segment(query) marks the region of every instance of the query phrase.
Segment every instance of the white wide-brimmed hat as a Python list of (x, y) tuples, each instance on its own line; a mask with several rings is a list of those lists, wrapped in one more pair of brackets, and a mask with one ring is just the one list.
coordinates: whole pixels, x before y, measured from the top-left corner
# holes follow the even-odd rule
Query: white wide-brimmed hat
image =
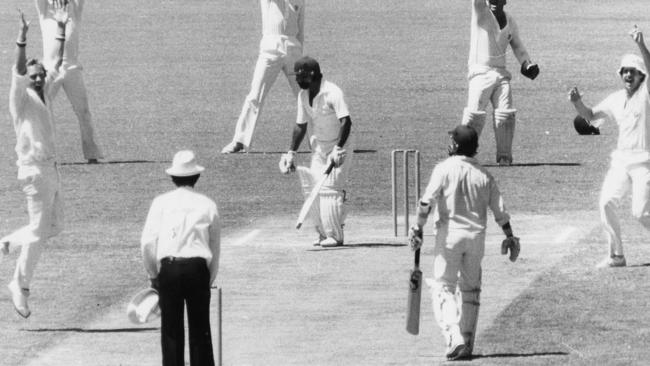
[(199, 174), (205, 170), (204, 167), (197, 164), (195, 155), (193, 151), (187, 150), (183, 150), (176, 153), (173, 159), (172, 166), (166, 170), (167, 175), (182, 177), (190, 176)]
[(157, 291), (152, 288), (147, 288), (136, 293), (130, 301), (127, 307), (127, 316), (132, 323), (139, 324), (143, 324), (154, 320), (160, 317), (161, 313), (159, 305), (159, 296)]
[(635, 54), (627, 54), (622, 57), (620, 66), (618, 70), (618, 74), (620, 75), (623, 68), (634, 68), (640, 72), (644, 75), (648, 75), (644, 61), (641, 57)]

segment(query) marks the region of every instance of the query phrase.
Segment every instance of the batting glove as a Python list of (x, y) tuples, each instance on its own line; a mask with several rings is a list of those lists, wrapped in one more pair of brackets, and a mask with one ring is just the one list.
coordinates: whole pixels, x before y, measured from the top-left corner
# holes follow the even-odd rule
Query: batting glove
[(282, 155), (279, 164), (279, 168), (282, 173), (283, 174), (287, 174), (291, 172), (295, 171), (295, 160), (296, 152), (294, 151), (288, 151), (287, 153)]
[(530, 79), (533, 80), (537, 77), (540, 71), (539, 66), (536, 64), (529, 61), (525, 61), (521, 64), (521, 68), (520, 70), (521, 74)]
[(336, 145), (331, 152), (328, 157), (328, 162), (333, 162), (335, 167), (340, 167), (344, 162), (346, 155), (346, 150)]
[(501, 249), (501, 255), (507, 255), (510, 250), (510, 254), (509, 258), (511, 262), (515, 262), (517, 259), (520, 252), (520, 248), (519, 237), (512, 236), (507, 238), (502, 242)]
[(423, 232), (422, 230), (419, 226), (415, 225), (410, 228), (409, 232), (408, 237), (409, 242), (412, 249), (414, 251), (421, 248), (423, 240)]

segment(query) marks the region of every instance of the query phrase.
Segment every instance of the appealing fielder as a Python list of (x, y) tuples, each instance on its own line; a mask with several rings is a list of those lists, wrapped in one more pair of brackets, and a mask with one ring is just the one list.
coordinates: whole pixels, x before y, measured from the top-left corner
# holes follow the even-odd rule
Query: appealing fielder
[(480, 136), (487, 116), (486, 110), (489, 102), (493, 106), (493, 126), (496, 143), (496, 161), (501, 165), (509, 165), (513, 162), (512, 153), (512, 143), (514, 136), (516, 110), (513, 107), (510, 83), (511, 75), (506, 69), (506, 52), (509, 44), (515, 56), (521, 64), (521, 73), (531, 79), (535, 79), (539, 72), (539, 67), (530, 61), (530, 58), (519, 35), (518, 27), (512, 16), (503, 10), (506, 0), (471, 0), (472, 6), (470, 46), (468, 65), (468, 80), (469, 80), (467, 105), (463, 112), (462, 124), (472, 125)]
[(57, 90), (56, 84), (61, 82), (59, 71), (62, 61), (65, 39), (65, 25), (68, 19), (68, 15), (62, 1), (55, 1), (53, 16), (57, 24), (56, 36), (52, 36), (59, 45), (56, 49), (57, 59), (50, 69), (34, 59), (26, 60), (26, 36), (30, 24), (25, 21), (24, 14), (20, 11), (20, 29), (17, 42), (15, 66), (12, 71), (12, 81), (10, 90), (9, 109), (12, 117), (17, 139), (15, 150), (17, 154), (18, 178), (22, 185), (27, 201), (29, 224), (0, 239), (3, 254), (7, 254), (17, 246), (21, 248), (12, 281), (8, 285), (16, 311), (26, 319), (31, 313), (27, 302), (31, 281), (45, 242), (62, 231), (63, 225), (63, 211), (59, 175), (56, 163), (55, 132), (52, 110), (52, 101)]
[[(62, 73), (63, 80), (60, 85), (66, 94), (78, 119), (81, 133), (82, 148), (84, 157), (90, 163), (97, 163), (98, 159), (102, 159), (103, 155), (95, 140), (95, 135), (88, 100), (87, 93), (82, 74), (83, 69), (78, 59), (79, 49), (79, 32), (84, 4), (85, 0), (62, 0), (67, 5), (70, 19), (66, 27), (66, 48), (63, 56)], [(38, 11), (43, 42), (43, 64), (48, 68), (52, 68), (56, 61), (58, 46), (55, 37), (57, 26), (56, 21), (53, 17), (55, 3), (60, 2), (55, 0), (36, 0), (36, 7)]]
[(481, 262), (484, 255), (487, 217), (487, 209), (490, 208), (496, 221), (502, 228), (507, 238), (502, 242), (501, 253), (506, 254), (510, 249), (510, 260), (514, 262), (519, 254), (519, 239), (513, 236), (508, 214), (495, 180), (487, 170), (481, 166), (474, 157), (478, 146), (478, 134), (471, 126), (459, 125), (450, 132), (449, 157), (434, 168), (428, 186), (418, 205), (417, 214), (417, 223), (409, 230), (409, 240), (413, 251), (418, 249), (422, 246), (423, 228), (431, 211), (437, 209), (434, 215), (436, 222), (432, 294), (433, 308), (436, 319), (441, 328), (446, 341), (446, 357), (450, 360), (471, 358), (473, 348), (480, 303), (481, 279)]
[(282, 173), (286, 174), (295, 170), (295, 159), (296, 153), (307, 131), (308, 122), (312, 123), (310, 140), (312, 151), (310, 171), (298, 168), (304, 194), (308, 195), (317, 178), (321, 176), (331, 162), (335, 163), (334, 168), (320, 191), (318, 199), (314, 204), (309, 215), (314, 222), (319, 236), (315, 244), (324, 247), (344, 245), (344, 223), (346, 214), (345, 203), (345, 190), (347, 177), (351, 163), (352, 153), (346, 158), (346, 150), (353, 151), (349, 138), (352, 124), (349, 112), (341, 89), (333, 83), (323, 79), (318, 61), (306, 56), (297, 61), (294, 66), (297, 84), (302, 88), (298, 96), (298, 106), (296, 122), (292, 135), (291, 145), (288, 152), (282, 155), (279, 166)]
[(640, 50), (642, 57), (632, 54), (623, 56), (618, 72), (624, 85), (623, 89), (611, 94), (593, 108), (586, 106), (576, 86), (569, 91), (569, 98), (578, 113), (588, 121), (594, 121), (597, 126), (604, 120), (614, 121), (618, 125), (619, 133), (617, 147), (611, 154), (611, 164), (604, 180), (600, 195), (599, 204), (600, 215), (609, 245), (609, 256), (597, 267), (618, 267), (626, 265), (622, 244), (620, 224), (615, 211), (631, 187), (632, 195), (632, 213), (644, 227), (650, 230), (650, 100), (647, 69), (650, 64), (650, 54), (645, 44), (642, 32), (636, 26), (630, 34)]
[(222, 149), (222, 153), (236, 153), (250, 148), (255, 127), (260, 116), (265, 99), (279, 73), (283, 70), (295, 97), (300, 90), (295, 80), (291, 75), (291, 71), (296, 61), (303, 55), (304, 29), (305, 0), (260, 0), (262, 16), (262, 30), (263, 35), (260, 45), (260, 50), (251, 85), (250, 91), (246, 98), (235, 128), (233, 140)]
[(184, 366), (184, 307), (187, 307), (190, 361), (191, 366), (214, 366), (214, 360), (211, 337), (210, 314), (211, 286), (217, 277), (220, 249), (220, 222), (216, 203), (208, 197), (195, 191), (194, 186), (204, 168), (197, 164), (194, 152), (186, 150), (175, 153), (172, 166), (165, 171), (171, 178), (177, 189), (158, 196), (152, 202), (141, 237), (141, 246), (145, 268), (152, 282), (152, 287), (158, 290), (161, 315), (161, 347), (164, 366)]

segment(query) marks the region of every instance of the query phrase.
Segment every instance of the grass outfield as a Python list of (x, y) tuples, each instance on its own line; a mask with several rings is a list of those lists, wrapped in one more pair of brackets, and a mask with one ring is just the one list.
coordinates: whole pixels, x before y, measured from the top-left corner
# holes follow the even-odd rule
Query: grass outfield
[[(223, 156), (217, 152), (229, 141), (253, 72), (260, 34), (259, 4), (255, 1), (191, 1), (117, 0), (86, 4), (80, 52), (97, 134), (107, 158), (106, 164), (91, 167), (82, 163), (77, 122), (63, 94), (55, 102), (67, 225), (65, 232), (48, 243), (35, 276), (31, 304), (33, 315), (26, 322), (14, 313), (6, 290), (0, 296), (1, 364), (21, 365), (77, 335), (101, 315), (125, 302), (129, 295), (146, 284), (137, 242), (152, 197), (172, 187), (163, 172), (176, 149), (193, 148), (207, 169), (197, 188), (218, 200), (226, 236), (249, 229), (270, 216), (292, 217), (302, 202), (296, 178), (278, 174), (279, 152), (286, 150), (295, 113), (294, 102), (286, 82), (281, 75), (268, 98), (254, 141), (254, 154)], [(388, 2), (381, 0), (330, 0), (308, 2), (305, 52), (320, 60), (325, 77), (343, 88), (350, 106), (358, 153), (350, 190), (351, 216), (390, 217), (390, 149), (418, 148), (423, 156), (423, 185), (434, 163), (445, 156), (446, 132), (457, 123), (466, 99), (466, 63), (469, 32), (469, 1)], [(491, 129), (485, 128), (478, 157), (497, 178), (513, 216), (514, 230), (524, 238), (529, 229), (517, 217), (536, 215), (553, 217), (576, 211), (594, 212), (600, 187), (616, 137), (615, 127), (607, 125), (599, 137), (578, 137), (570, 124), (575, 114), (565, 94), (577, 84), (591, 105), (621, 86), (615, 73), (621, 54), (637, 50), (626, 33), (635, 23), (650, 35), (650, 4), (645, 0), (620, 1), (570, 0), (544, 1), (511, 0), (506, 8), (515, 15), (530, 55), (541, 67), (540, 77), (532, 82), (518, 75), (514, 56), (508, 58), (518, 119), (514, 149), (515, 167), (493, 167), (494, 139)], [(597, 229), (580, 240), (557, 265), (550, 264), (528, 288), (510, 303), (479, 336), (477, 353), (490, 356), (476, 359), (471, 364), (610, 364), (643, 364), (648, 359), (647, 272), (647, 236), (623, 210), (625, 244), (631, 268), (597, 272), (591, 268), (606, 253), (602, 234)], [(25, 201), (15, 177), (15, 135), (7, 112), (0, 116), (0, 187), (0, 233), (5, 234), (26, 222)], [(21, 6), (34, 23), (28, 35), (28, 55), (40, 55), (40, 34), (32, 1), (14, 0), (0, 11), (0, 50), (0, 92), (8, 93), (17, 23), (15, 6)], [(250, 280), (274, 282), (274, 266), (261, 260), (253, 271), (245, 271), (246, 258), (224, 258), (220, 280), (226, 290), (239, 283), (234, 274), (251, 275)], [(347, 275), (375, 271), (388, 252), (398, 258), (397, 248), (371, 248), (364, 249), (365, 259), (346, 267)], [(320, 357), (331, 348), (308, 348), (320, 364), (364, 364), (364, 360), (342, 354), (328, 360)], [(264, 364), (264, 358), (250, 360), (240, 345), (233, 345), (228, 364)], [(383, 276), (401, 282), (410, 265), (407, 254), (400, 254), (405, 261)], [(16, 254), (1, 260), (0, 285), (9, 282)], [(432, 329), (430, 337), (418, 337), (421, 347), (438, 347), (442, 339)], [(360, 355), (372, 352), (367, 343), (350, 338)], [(550, 236), (562, 231), (562, 223), (547, 227)], [(282, 257), (283, 249), (268, 248), (270, 258)], [(248, 294), (251, 303), (267, 301), (253, 291)], [(346, 289), (363, 299), (365, 287)], [(389, 364), (412, 364), (411, 359), (393, 359)], [(255, 335), (259, 328), (252, 325), (241, 329)], [(397, 296), (387, 288), (375, 296)], [(424, 316), (428, 326), (434, 326), (431, 313)], [(295, 246), (298, 254), (313, 248)], [(309, 319), (295, 331), (309, 327)], [(279, 349), (278, 360), (288, 355)], [(246, 257), (247, 250), (232, 253)], [(380, 358), (366, 364), (383, 364)]]

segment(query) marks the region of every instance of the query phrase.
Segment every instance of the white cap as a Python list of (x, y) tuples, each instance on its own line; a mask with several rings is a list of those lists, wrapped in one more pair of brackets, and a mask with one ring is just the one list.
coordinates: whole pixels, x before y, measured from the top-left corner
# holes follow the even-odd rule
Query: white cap
[(176, 153), (173, 159), (172, 166), (166, 170), (166, 173), (171, 176), (185, 177), (199, 174), (205, 170), (204, 168), (196, 163), (196, 158), (194, 152), (189, 150), (183, 150)]
[(621, 64), (618, 70), (618, 74), (620, 75), (623, 68), (633, 68), (637, 70), (643, 74), (643, 75), (647, 76), (648, 74), (645, 63), (641, 57), (635, 54), (627, 54), (622, 57)]
[(152, 321), (160, 317), (161, 313), (159, 305), (159, 296), (157, 291), (152, 288), (146, 288), (146, 289), (139, 291), (130, 301), (127, 307), (127, 316), (132, 323), (141, 324)]

